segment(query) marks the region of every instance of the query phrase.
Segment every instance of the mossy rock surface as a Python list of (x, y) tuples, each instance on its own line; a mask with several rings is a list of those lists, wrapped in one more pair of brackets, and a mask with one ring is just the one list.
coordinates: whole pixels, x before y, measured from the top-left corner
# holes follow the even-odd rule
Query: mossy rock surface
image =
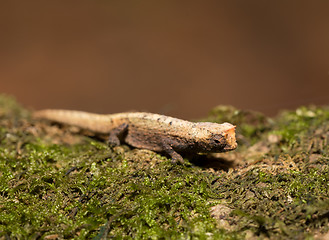
[(234, 152), (187, 157), (186, 164), (174, 164), (167, 158), (151, 151), (134, 149), (124, 146), (112, 148), (94, 137), (81, 134), (78, 129), (68, 126), (61, 126), (31, 119), (29, 111), (21, 107), (11, 97), (0, 95), (0, 239), (259, 239), (311, 239), (322, 238), (329, 230), (329, 151), (328, 147), (329, 133), (329, 107), (302, 107), (294, 111), (284, 112), (276, 118), (270, 119), (259, 113), (243, 111), (227, 106), (216, 106), (204, 120), (218, 122), (229, 121), (237, 126), (238, 147)]

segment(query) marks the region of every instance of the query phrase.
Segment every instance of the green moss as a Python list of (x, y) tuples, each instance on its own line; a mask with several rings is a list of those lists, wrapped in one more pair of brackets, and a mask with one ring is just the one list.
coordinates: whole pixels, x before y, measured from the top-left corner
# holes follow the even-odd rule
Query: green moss
[[(301, 146), (309, 141), (317, 141), (317, 135), (323, 134), (325, 135), (329, 128), (327, 124), (329, 120), (329, 109), (326, 107), (319, 108), (321, 107), (309, 106), (311, 107), (300, 107), (295, 111), (287, 112), (283, 112), (278, 119), (276, 127), (274, 129), (273, 133), (280, 135), (282, 138), (282, 143), (286, 144), (289, 148), (303, 147), (303, 149), (307, 150), (307, 146)], [(312, 150), (315, 151), (314, 147)], [(327, 147), (323, 145), (322, 147)]]
[[(223, 159), (233, 157), (236, 163), (235, 168), (227, 171), (189, 163), (182, 165), (173, 164), (169, 159), (150, 151), (131, 149), (125, 145), (111, 149), (104, 143), (72, 133), (65, 129), (27, 119), (29, 114), (11, 99), (0, 96), (0, 180), (0, 239), (12, 238), (23, 239), (51, 238), (70, 239), (109, 239), (242, 239), (246, 237), (268, 237), (272, 239), (293, 238), (306, 238), (328, 231), (329, 188), (328, 123), (329, 112), (327, 108), (311, 107), (302, 107), (293, 112), (286, 112), (275, 119), (269, 119), (258, 113), (238, 110), (231, 107), (218, 107), (214, 109), (207, 120), (217, 122), (228, 121), (238, 125), (239, 148), (233, 152), (220, 155)], [(230, 210), (226, 213), (222, 211), (214, 213), (214, 208)]]

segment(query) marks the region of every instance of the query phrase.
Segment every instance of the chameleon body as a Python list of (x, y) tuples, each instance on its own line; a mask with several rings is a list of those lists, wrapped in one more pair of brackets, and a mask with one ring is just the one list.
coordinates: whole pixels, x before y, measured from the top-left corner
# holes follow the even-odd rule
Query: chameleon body
[(125, 143), (133, 147), (151, 150), (158, 152), (163, 152), (171, 157), (175, 161), (183, 162), (183, 158), (179, 153), (187, 152), (196, 153), (223, 152), (233, 150), (237, 147), (235, 136), (235, 126), (229, 123), (225, 123), (221, 124), (208, 122), (191, 122), (167, 116), (156, 114), (141, 112), (133, 112), (103, 115), (78, 111), (64, 110), (54, 110), (50, 109), (37, 111), (33, 114), (35, 118), (45, 119), (56, 122), (75, 126), (95, 132), (97, 134), (109, 134), (109, 145), (116, 146)]

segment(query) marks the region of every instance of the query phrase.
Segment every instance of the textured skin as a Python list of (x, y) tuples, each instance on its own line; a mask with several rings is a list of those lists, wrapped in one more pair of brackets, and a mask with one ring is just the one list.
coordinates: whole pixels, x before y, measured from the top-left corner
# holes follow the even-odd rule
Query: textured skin
[(173, 161), (184, 161), (179, 152), (190, 152), (195, 153), (204, 152), (223, 152), (233, 150), (237, 147), (235, 136), (235, 126), (229, 123), (220, 124), (207, 122), (192, 122), (157, 114), (139, 112), (123, 113), (105, 115), (66, 110), (42, 110), (34, 113), (35, 118), (45, 119), (60, 123), (72, 125), (101, 134), (109, 134), (109, 144), (114, 146), (125, 143), (134, 147), (139, 148), (147, 149), (159, 152), (164, 152), (172, 157)]

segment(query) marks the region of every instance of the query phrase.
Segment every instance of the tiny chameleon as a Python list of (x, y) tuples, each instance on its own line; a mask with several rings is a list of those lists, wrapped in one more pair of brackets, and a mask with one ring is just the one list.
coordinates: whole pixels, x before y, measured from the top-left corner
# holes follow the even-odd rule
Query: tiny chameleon
[(234, 150), (237, 146), (235, 135), (235, 126), (229, 123), (223, 123), (221, 124), (209, 122), (191, 122), (163, 115), (143, 112), (132, 112), (112, 114), (107, 115), (83, 112), (82, 111), (64, 110), (47, 109), (34, 112), (33, 117), (40, 119), (44, 119), (59, 123), (71, 125), (94, 132), (96, 134), (109, 134), (108, 142), (110, 146), (117, 146), (124, 143), (136, 148), (146, 149), (163, 153), (171, 157), (174, 162), (184, 162), (183, 157), (179, 154), (184, 152), (193, 153), (200, 153), (223, 152)]

